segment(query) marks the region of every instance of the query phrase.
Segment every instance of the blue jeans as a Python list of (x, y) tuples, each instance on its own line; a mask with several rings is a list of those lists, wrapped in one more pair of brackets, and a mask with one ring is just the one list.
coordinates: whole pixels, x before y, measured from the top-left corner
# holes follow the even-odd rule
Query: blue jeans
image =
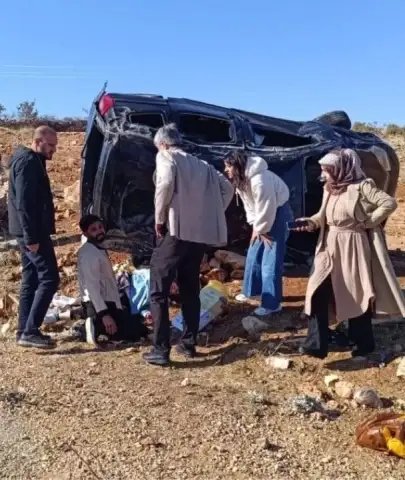
[(28, 251), (22, 239), (18, 239), (21, 254), (22, 268), (22, 277), (20, 295), (17, 339), (22, 335), (37, 335), (42, 324), (47, 311), (59, 284), (59, 275), (55, 253), (51, 238), (41, 239), (38, 253), (32, 253)]
[(272, 247), (267, 246), (263, 241), (257, 240), (250, 246), (247, 255), (244, 277), (243, 294), (247, 297), (252, 297), (261, 295), (261, 306), (272, 311), (279, 309), (282, 301), (282, 287), (284, 264), (284, 259), (286, 248), (286, 244), (289, 234), (287, 227), (287, 222), (293, 221), (293, 214), (290, 205), (287, 203), (277, 209), (276, 217), (273, 225), (268, 235), (272, 240)]

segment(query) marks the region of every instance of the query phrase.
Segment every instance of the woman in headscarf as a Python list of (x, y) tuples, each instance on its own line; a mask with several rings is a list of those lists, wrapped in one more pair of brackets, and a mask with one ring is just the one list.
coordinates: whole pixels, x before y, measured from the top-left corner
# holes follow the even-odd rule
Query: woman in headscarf
[(248, 223), (252, 226), (252, 235), (246, 261), (243, 286), (243, 294), (237, 297), (237, 301), (244, 301), (248, 297), (261, 296), (261, 306), (254, 311), (255, 315), (262, 316), (269, 315), (281, 311), (283, 265), (287, 238), (288, 238), (287, 222), (291, 221), (293, 217), (289, 202), (289, 189), (282, 179), (268, 169), (268, 165), (263, 158), (256, 156), (246, 156), (243, 152), (234, 151), (225, 160), (225, 172), (236, 189), (237, 195), (242, 199)]
[(310, 317), (307, 336), (300, 353), (323, 359), (328, 353), (329, 327), (328, 329), (330, 307), (334, 306), (337, 322), (349, 320), (349, 338), (355, 346), (351, 356), (366, 356), (374, 351), (375, 345), (372, 327), (372, 312), (405, 315), (405, 301), (391, 264), (386, 247), (381, 225), (396, 208), (396, 201), (385, 192), (377, 188), (373, 180), (367, 179), (361, 167), (360, 158), (354, 150), (348, 149), (332, 150), (319, 161), (322, 172), (322, 178), (325, 183), (322, 205), (319, 212), (306, 220), (308, 224), (299, 230), (314, 231), (319, 229), (320, 233), (315, 255), (312, 273), (308, 283), (304, 312)]

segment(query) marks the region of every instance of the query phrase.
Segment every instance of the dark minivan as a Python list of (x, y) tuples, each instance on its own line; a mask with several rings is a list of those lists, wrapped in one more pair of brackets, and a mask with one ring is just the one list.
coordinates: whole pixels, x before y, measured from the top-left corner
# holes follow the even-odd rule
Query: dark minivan
[[(155, 131), (164, 124), (175, 122), (184, 137), (183, 149), (212, 164), (218, 169), (223, 170), (223, 159), (228, 152), (235, 149), (260, 156), (268, 162), (270, 169), (282, 177), (290, 188), (292, 208), (296, 217), (314, 214), (320, 206), (322, 191), (318, 161), (321, 156), (336, 147), (354, 148), (361, 156), (364, 171), (382, 188), (394, 196), (399, 176), (399, 161), (393, 149), (375, 134), (352, 132), (350, 120), (343, 111), (331, 112), (308, 122), (290, 121), (180, 98), (165, 98), (159, 95), (106, 93), (105, 85), (93, 102), (88, 120), (84, 147), (82, 153), (81, 184), (81, 213), (94, 213), (100, 215), (106, 223), (108, 235), (107, 245), (110, 249), (131, 252), (136, 262), (148, 260), (154, 245), (154, 191), (153, 176), (156, 152), (153, 142)], [(239, 250), (246, 248), (250, 232), (241, 207), (233, 201), (227, 212), (229, 237), (228, 249)], [(305, 263), (313, 251), (316, 235), (293, 234), (290, 238), (288, 252), (290, 259), (296, 263)]]

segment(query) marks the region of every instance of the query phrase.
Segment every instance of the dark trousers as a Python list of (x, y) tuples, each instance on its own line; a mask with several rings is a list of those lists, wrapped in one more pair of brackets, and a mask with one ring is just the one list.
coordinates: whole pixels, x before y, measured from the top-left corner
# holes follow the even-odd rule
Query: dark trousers
[(107, 336), (110, 340), (121, 341), (136, 342), (142, 338), (146, 338), (149, 332), (145, 325), (143, 323), (143, 317), (139, 314), (135, 314), (133, 315), (122, 309), (117, 308), (114, 302), (106, 302), (108, 313), (115, 321), (117, 328), (117, 332), (112, 336), (107, 333), (101, 318), (106, 312), (101, 315), (96, 313), (91, 302), (87, 302), (83, 304), (83, 308), (86, 317), (92, 317), (94, 322), (96, 340), (99, 335)]
[(20, 248), (22, 267), (22, 277), (20, 293), (19, 318), (18, 322), (17, 337), (23, 335), (34, 335), (38, 333), (50, 304), (59, 286), (59, 275), (55, 253), (51, 237), (40, 240), (38, 253), (33, 253), (28, 251), (22, 239), (17, 239)]
[(171, 283), (176, 278), (178, 285), (184, 325), (183, 329), (182, 342), (187, 346), (195, 346), (199, 327), (200, 309), (200, 265), (207, 246), (192, 242), (183, 241), (165, 234), (163, 239), (159, 240), (151, 258), (150, 267), (151, 274), (150, 293), (150, 308), (154, 324), (154, 347), (166, 351), (170, 351), (170, 326), (168, 302)]
[[(315, 292), (312, 298), (311, 315), (309, 319), (308, 331), (306, 339), (303, 345), (304, 349), (320, 355), (321, 356), (326, 356), (328, 352), (329, 336), (329, 306), (334, 301), (332, 284), (329, 276)], [(372, 311), (370, 307), (367, 311), (358, 317), (354, 318), (348, 320), (349, 326), (349, 338), (356, 346), (359, 352), (370, 353), (375, 347), (372, 325)]]

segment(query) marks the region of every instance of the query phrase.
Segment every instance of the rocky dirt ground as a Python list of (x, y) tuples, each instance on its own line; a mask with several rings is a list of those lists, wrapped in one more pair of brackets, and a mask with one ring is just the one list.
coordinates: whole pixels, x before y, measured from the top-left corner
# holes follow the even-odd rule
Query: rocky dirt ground
[[(356, 425), (373, 411), (358, 406), (325, 385), (324, 376), (333, 374), (354, 386), (374, 388), (383, 400), (384, 408), (398, 410), (405, 406), (405, 380), (396, 376), (398, 359), (405, 350), (405, 325), (382, 325), (375, 327), (380, 351), (374, 360), (366, 364), (348, 360), (348, 352), (333, 352), (325, 362), (306, 360), (294, 354), (290, 344), (304, 334), (298, 315), (305, 291), (306, 278), (296, 272), (285, 279), (285, 310), (274, 322), (273, 328), (258, 338), (248, 338), (241, 325), (241, 319), (251, 312), (251, 305), (241, 306), (231, 302), (228, 314), (206, 335), (201, 337), (201, 355), (193, 361), (185, 361), (175, 355), (172, 369), (161, 369), (145, 366), (140, 355), (147, 347), (140, 345), (94, 349), (84, 344), (74, 343), (63, 333), (56, 334), (60, 341), (59, 346), (51, 352), (26, 351), (16, 347), (10, 334), (0, 337), (0, 478), (9, 479), (56, 480), (233, 479), (237, 480), (286, 479), (405, 479), (405, 462), (357, 447), (353, 438)], [(64, 189), (78, 180), (82, 133), (61, 133), (59, 151), (49, 169), (57, 204), (58, 233), (69, 237), (77, 234), (77, 210), (73, 203), (64, 201)], [(0, 321), (5, 323), (16, 318), (14, 301), (20, 277), (18, 256), (10, 250), (0, 254)], [(405, 286), (404, 236), (405, 184), (398, 189), (399, 208), (388, 225), (389, 243), (398, 275)], [(77, 292), (74, 263), (78, 242), (56, 247), (62, 278), (61, 293), (72, 296)], [(331, 414), (294, 412), (291, 408), (291, 399), (301, 394), (320, 399)], [(6, 157), (17, 142), (29, 142), (30, 130), (0, 130), (0, 154)], [(278, 370), (265, 363), (265, 358), (277, 350), (292, 361), (289, 370)], [(404, 138), (398, 135), (389, 139), (404, 154)], [(240, 284), (235, 280), (229, 287), (233, 293), (239, 292)], [(394, 355), (394, 360), (381, 367), (384, 358)], [(113, 255), (113, 262), (123, 261), (123, 255)], [(298, 326), (298, 331), (291, 331), (291, 325)]]

